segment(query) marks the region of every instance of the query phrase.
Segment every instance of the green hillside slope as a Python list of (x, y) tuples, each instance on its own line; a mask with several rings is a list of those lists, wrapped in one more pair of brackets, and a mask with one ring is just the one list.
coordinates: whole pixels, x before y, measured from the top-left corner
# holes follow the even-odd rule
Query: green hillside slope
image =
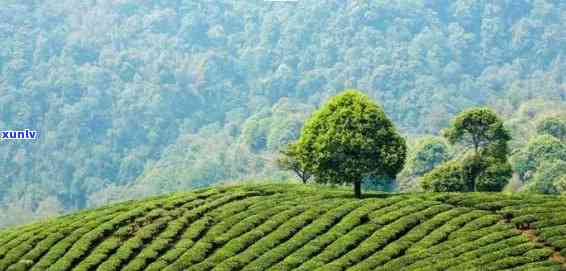
[(276, 185), (264, 185), (215, 188), (146, 199), (142, 201), (128, 202), (73, 214), (40, 223), (0, 231), (0, 270), (271, 270), (520, 270), (559, 270), (564, 262), (560, 252), (566, 245), (566, 200), (560, 197), (471, 193), (467, 194), (413, 194), (409, 195), (369, 194), (362, 200), (353, 199), (349, 190), (333, 189), (316, 186)]

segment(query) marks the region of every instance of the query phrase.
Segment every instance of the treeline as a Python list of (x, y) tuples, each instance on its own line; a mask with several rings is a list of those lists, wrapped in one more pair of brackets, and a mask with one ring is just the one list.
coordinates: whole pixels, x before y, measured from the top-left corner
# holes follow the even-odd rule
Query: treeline
[[(214, 183), (267, 178), (283, 181), (292, 175), (275, 168), (276, 154), (281, 147), (297, 138), (305, 119), (328, 98), (347, 88), (361, 89), (381, 106), (409, 142), (418, 136), (438, 133), (454, 115), (467, 108), (484, 105), (494, 109), (512, 127), (511, 156), (519, 158), (518, 149), (527, 156), (526, 140), (535, 140), (530, 124), (519, 119), (533, 119), (531, 112), (517, 113), (532, 105), (545, 112), (564, 107), (566, 95), (564, 82), (565, 56), (560, 37), (564, 36), (566, 4), (559, 0), (477, 1), (366, 1), (312, 0), (293, 3), (267, 3), (263, 1), (177, 1), (143, 0), (67, 1), (5, 0), (0, 7), (0, 125), (3, 129), (34, 129), (42, 132), (39, 142), (0, 142), (0, 223), (19, 223), (35, 218), (126, 198), (210, 185)], [(526, 165), (519, 175), (520, 180), (535, 179), (546, 171), (532, 171), (533, 165)], [(404, 171), (403, 185), (410, 183), (423, 169)], [(410, 149), (408, 166), (411, 162), (414, 150)]]
[[(283, 147), (277, 162), (280, 168), (291, 171), (305, 184), (312, 178), (316, 183), (353, 185), (355, 196), (361, 198), (362, 183), (376, 183), (386, 187), (387, 181), (395, 181), (399, 173), (401, 191), (460, 192), (500, 192), (509, 184), (515, 168), (515, 184), (506, 189), (539, 193), (566, 193), (566, 118), (566, 111), (539, 117), (536, 122), (536, 135), (521, 149), (516, 149), (513, 158), (513, 165), (509, 162), (511, 133), (497, 113), (488, 108), (470, 108), (458, 114), (451, 122), (450, 127), (442, 130), (442, 138), (428, 137), (417, 143), (406, 166), (407, 148), (406, 140), (399, 135), (396, 128), (378, 105), (358, 90), (347, 90), (328, 101), (308, 119), (298, 139)], [(450, 149), (458, 151), (450, 155)]]
[[(496, 176), (502, 176), (503, 180), (508, 180), (502, 188), (506, 191), (519, 192), (517, 191), (556, 194), (566, 192), (564, 182), (566, 172), (563, 166), (566, 159), (566, 142), (563, 137), (566, 133), (566, 109), (563, 104), (535, 100), (523, 104), (517, 112), (502, 122), (510, 140), (505, 148), (500, 149), (500, 153), (506, 153), (507, 162), (502, 165), (490, 168), (484, 168), (485, 172), (492, 175), (487, 179), (494, 184), (501, 183)], [(430, 182), (443, 179), (450, 183), (459, 183), (448, 181), (452, 177), (460, 178), (466, 172), (481, 171), (482, 166), (473, 168), (476, 155), (471, 155), (468, 147), (450, 144), (450, 134), (448, 137), (438, 136), (427, 136), (414, 140), (407, 163), (404, 169), (398, 176), (399, 190), (404, 191), (422, 191), (421, 181)], [(498, 165), (493, 160), (485, 165)], [(432, 187), (427, 187), (436, 190)]]

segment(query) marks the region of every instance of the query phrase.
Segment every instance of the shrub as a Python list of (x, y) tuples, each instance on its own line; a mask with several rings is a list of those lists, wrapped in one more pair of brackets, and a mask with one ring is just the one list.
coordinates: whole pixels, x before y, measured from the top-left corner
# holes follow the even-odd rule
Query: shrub
[(461, 192), (468, 191), (468, 187), (463, 178), (463, 169), (461, 164), (457, 161), (450, 161), (441, 165), (434, 169), (430, 172), (424, 175), (422, 179), (421, 184), (424, 190), (434, 192)]

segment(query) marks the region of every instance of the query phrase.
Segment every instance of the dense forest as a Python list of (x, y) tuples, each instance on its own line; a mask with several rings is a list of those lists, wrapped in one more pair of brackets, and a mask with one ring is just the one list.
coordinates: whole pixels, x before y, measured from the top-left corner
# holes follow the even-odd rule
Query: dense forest
[(3, 0), (0, 9), (0, 129), (36, 129), (42, 134), (36, 142), (0, 141), (0, 226), (19, 223), (77, 209), (101, 205), (111, 201), (245, 180), (294, 180), (292, 174), (278, 169), (274, 162), (281, 147), (297, 138), (305, 121), (318, 106), (346, 88), (357, 88), (381, 105), (409, 143), (408, 160), (395, 188), (404, 191), (419, 190), (416, 179), (460, 152), (438, 136), (456, 114), (470, 107), (487, 105), (498, 113), (511, 133), (510, 154), (515, 176), (507, 188), (513, 191), (532, 190), (552, 193), (562, 191), (547, 182), (566, 175), (566, 132), (559, 127), (566, 122), (566, 2), (559, 0), (525, 0), (385, 1), (301, 0), (297, 2), (283, 2), (210, 0), (63, 0), (59, 1)]

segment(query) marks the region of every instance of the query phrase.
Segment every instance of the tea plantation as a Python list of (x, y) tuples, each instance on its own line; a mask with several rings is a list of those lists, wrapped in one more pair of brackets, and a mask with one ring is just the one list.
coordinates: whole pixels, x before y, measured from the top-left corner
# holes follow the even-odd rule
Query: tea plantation
[(280, 185), (271, 184), (212, 188), (116, 204), (98, 209), (85, 211), (17, 228), (0, 230), (0, 270), (125, 270), (129, 271), (142, 270), (245, 270), (322, 270), (327, 271), (344, 270), (565, 270), (562, 255), (566, 255), (566, 198), (534, 195), (487, 193), (447, 194), (366, 194), (362, 200), (353, 198), (350, 189), (334, 189), (318, 186)]

